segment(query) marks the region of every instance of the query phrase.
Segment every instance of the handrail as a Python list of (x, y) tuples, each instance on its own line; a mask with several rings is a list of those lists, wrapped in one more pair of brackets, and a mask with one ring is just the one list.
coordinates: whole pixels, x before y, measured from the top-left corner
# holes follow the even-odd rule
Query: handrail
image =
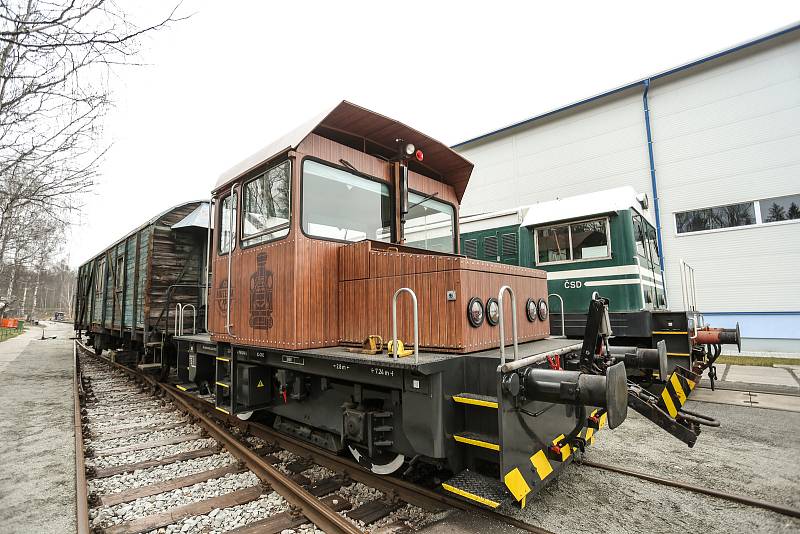
[(235, 242), (235, 224), (234, 215), (238, 201), (238, 194), (236, 194), (236, 185), (231, 188), (230, 196), (231, 200), (231, 204), (229, 220), (229, 231), (230, 235), (228, 252), (228, 256), (226, 294), (226, 323), (225, 327), (227, 335), (231, 337), (235, 337), (231, 330), (232, 325), (231, 320), (231, 297), (232, 259)]
[(192, 332), (193, 335), (196, 334), (196, 307), (192, 304), (186, 304), (182, 306), (181, 315), (181, 335), (183, 335), (184, 321), (184, 315), (187, 308), (191, 308), (192, 310), (193, 325)]
[(394, 354), (393, 358), (398, 359), (397, 315), (397, 299), (401, 292), (408, 292), (411, 296), (413, 303), (413, 315), (414, 337), (414, 348), (415, 364), (419, 364), (419, 348), (418, 315), (418, 303), (416, 295), (410, 288), (405, 287), (399, 289), (394, 293), (392, 303), (393, 342), (392, 345), (392, 349)]
[(193, 322), (192, 335), (196, 334), (196, 307), (192, 304), (186, 304), (176, 303), (175, 325), (174, 330), (174, 336), (184, 335), (184, 326), (185, 312), (187, 308), (192, 308), (192, 314)]
[(695, 339), (698, 334), (698, 324), (701, 316), (697, 311), (695, 278), (694, 269), (682, 259), (680, 261), (681, 286), (684, 309), (691, 314), (693, 333), (689, 339)]
[[(561, 314), (561, 324), (562, 328), (560, 337), (566, 338), (565, 327), (565, 320), (564, 303), (563, 299), (559, 294), (555, 293), (548, 294), (548, 299), (553, 296), (557, 297), (559, 299), (561, 306), (560, 310)], [(550, 313), (552, 314), (552, 309)]]
[(212, 197), (209, 202), (209, 209), (207, 240), (207, 251), (205, 262), (204, 277), (204, 296), (201, 303), (205, 306), (204, 320), (204, 330), (208, 332), (208, 324), (209, 290), (209, 279), (211, 268), (211, 257), (212, 235), (213, 214), (214, 200)]
[(511, 295), (512, 313), (512, 335), (514, 356), (514, 360), (517, 360), (519, 351), (518, 348), (517, 322), (516, 301), (514, 291), (510, 286), (506, 285), (500, 288), (498, 296), (499, 318), (500, 347), (501, 361), (501, 366), (505, 364), (504, 324), (504, 311), (503, 300), (504, 294), (507, 290)]

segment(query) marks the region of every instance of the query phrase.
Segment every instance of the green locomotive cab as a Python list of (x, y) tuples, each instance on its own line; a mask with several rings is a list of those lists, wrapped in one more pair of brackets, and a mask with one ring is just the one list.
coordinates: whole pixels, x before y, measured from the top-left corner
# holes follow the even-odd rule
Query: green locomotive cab
[[(648, 197), (628, 186), (542, 202), (510, 210), (462, 217), (460, 221), (461, 252), (471, 258), (540, 269), (548, 273), (548, 301), (551, 332), (570, 338), (581, 338), (587, 323), (586, 303), (592, 301), (596, 293), (608, 299), (609, 321), (613, 333), (612, 344), (622, 347), (641, 347), (654, 349), (663, 341), (669, 358), (669, 372), (679, 365), (698, 372), (712, 365), (721, 351), (721, 344), (740, 344), (738, 327), (727, 332), (705, 325), (694, 298), (694, 276), (692, 268), (680, 261), (684, 308), (668, 309), (655, 229), (649, 209)], [(709, 377), (714, 378), (713, 366)], [(713, 343), (706, 343), (706, 335)]]
[(585, 326), (586, 304), (597, 291), (609, 298), (612, 323), (616, 333), (623, 337), (642, 337), (650, 334), (631, 330), (640, 323), (634, 315), (639, 311), (666, 309), (666, 299), (659, 261), (655, 228), (648, 210), (648, 199), (629, 186), (544, 202), (508, 211), (464, 217), (461, 221), (461, 250), (465, 255), (479, 259), (538, 268), (547, 271), (551, 310), (550, 318), (552, 331), (572, 337), (581, 335)]

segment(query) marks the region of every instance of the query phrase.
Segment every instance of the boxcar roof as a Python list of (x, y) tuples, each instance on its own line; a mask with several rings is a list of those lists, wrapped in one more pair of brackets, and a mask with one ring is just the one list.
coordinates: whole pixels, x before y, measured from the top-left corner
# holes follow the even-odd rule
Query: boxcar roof
[(185, 202), (171, 207), (151, 218), (122, 237), (104, 248), (99, 252), (91, 257), (81, 264), (81, 267), (89, 263), (99, 256), (103, 254), (110, 249), (114, 248), (120, 243), (145, 228), (156, 222), (173, 211), (191, 204), (208, 204), (208, 201), (204, 200), (196, 200), (194, 201)]
[(344, 144), (361, 146), (368, 145), (387, 156), (396, 153), (396, 139), (400, 138), (417, 146), (424, 151), (424, 159), (421, 164), (411, 163), (420, 166), (423, 173), (453, 187), (460, 202), (466, 187), (474, 165), (442, 143), (404, 124), (346, 101), (342, 102), (326, 110), (309, 121), (270, 144), (221, 174), (213, 191), (218, 191), (251, 170), (286, 151), (295, 149), (309, 134), (314, 133)]

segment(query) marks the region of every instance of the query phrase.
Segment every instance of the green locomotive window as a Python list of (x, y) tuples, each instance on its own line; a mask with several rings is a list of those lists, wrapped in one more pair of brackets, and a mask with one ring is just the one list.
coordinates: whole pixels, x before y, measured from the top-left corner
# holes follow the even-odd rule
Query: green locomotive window
[(605, 219), (595, 220), (577, 223), (570, 225), (572, 249), (572, 260), (585, 259), (605, 258), (609, 256), (608, 243)]
[[(227, 254), (231, 249), (231, 243), (235, 249), (235, 238), (236, 204), (236, 195), (229, 195), (221, 201), (220, 219), (219, 248), (219, 254)], [(233, 219), (233, 225), (230, 223)]]
[(541, 228), (537, 228), (536, 232), (538, 249), (538, 263), (545, 263), (559, 261), (570, 261), (569, 228), (570, 227), (566, 225)]
[(404, 228), (404, 233), (406, 240), (405, 245), (423, 249), (447, 253), (454, 253), (454, 248), (455, 222), (454, 209), (450, 204), (409, 191), (409, 210)]
[(242, 234), (243, 246), (253, 245), (288, 235), (290, 214), (290, 194), (291, 166), (289, 160), (273, 167), (246, 184), (243, 189), (243, 201)]
[(536, 230), (537, 264), (559, 262), (582, 261), (607, 258), (611, 256), (609, 241), (608, 218), (603, 218), (577, 222), (569, 224), (538, 228)]
[(645, 230), (646, 222), (645, 223), (640, 215), (633, 215), (634, 235), (637, 254), (644, 259), (649, 260), (647, 243)]
[(650, 250), (650, 254), (651, 260), (653, 264), (659, 263), (659, 255), (658, 248), (656, 231), (654, 227), (648, 224), (646, 226), (646, 232)]
[(307, 159), (303, 163), (302, 190), (302, 228), (306, 234), (326, 239), (346, 241), (360, 241), (366, 239), (390, 242), (393, 214), (388, 184), (366, 178), (347, 171)]

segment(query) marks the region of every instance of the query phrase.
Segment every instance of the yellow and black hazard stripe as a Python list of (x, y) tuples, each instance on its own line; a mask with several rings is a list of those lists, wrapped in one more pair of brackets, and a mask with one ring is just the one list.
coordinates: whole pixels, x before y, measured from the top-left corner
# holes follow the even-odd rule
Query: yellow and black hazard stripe
[[(555, 459), (550, 451), (546, 448), (538, 450), (529, 458), (530, 465), (514, 467), (504, 475), (504, 483), (523, 509), (526, 504), (526, 499), (533, 489), (541, 487), (547, 478), (551, 476), (555, 471), (554, 463), (558, 464), (567, 460), (573, 453), (571, 445), (567, 444), (559, 448), (559, 457)], [(595, 409), (589, 416), (597, 419), (597, 429), (587, 426), (580, 431), (579, 436), (585, 440), (587, 445), (594, 444), (596, 433), (607, 424), (607, 416), (605, 412), (600, 413)], [(563, 433), (552, 440), (552, 444), (557, 445), (564, 437)], [(531, 473), (527, 478), (522, 472)]]
[(677, 366), (675, 370), (669, 377), (659, 399), (658, 406), (669, 414), (674, 419), (677, 415), (679, 410), (685, 403), (692, 390), (696, 387), (697, 379), (696, 375)]

